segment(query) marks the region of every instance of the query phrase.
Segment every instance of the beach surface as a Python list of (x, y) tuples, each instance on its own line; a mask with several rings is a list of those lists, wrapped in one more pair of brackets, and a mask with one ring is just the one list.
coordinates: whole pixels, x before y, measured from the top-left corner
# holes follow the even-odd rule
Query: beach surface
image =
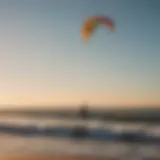
[(23, 155), (19, 156), (0, 156), (0, 160), (106, 160), (106, 158), (99, 157), (87, 156), (66, 156), (68, 155), (62, 156), (58, 155), (52, 156), (54, 155), (48, 156), (50, 155), (44, 156), (40, 156), (30, 155), (24, 156), (26, 155)]
[(160, 149), (160, 145), (148, 145), (134, 144), (130, 144), (111, 142), (105, 143), (101, 142), (83, 141), (77, 141), (52, 139), (52, 138), (45, 139), (34, 137), (27, 138), (15, 136), (7, 135), (0, 136), (0, 142), (4, 145), (0, 145), (0, 160), (29, 160), (27, 159), (34, 160), (44, 160), (42, 159), (49, 160), (88, 160), (92, 159), (93, 160), (104, 160), (102, 159), (109, 160), (119, 160), (123, 159), (124, 160), (129, 160), (133, 158), (131, 157), (135, 157), (136, 159), (141, 158), (145, 159), (148, 158), (159, 158), (160, 160), (160, 155), (159, 153)]
[[(47, 130), (51, 127), (70, 127), (75, 125), (75, 123), (68, 121), (53, 119), (40, 119), (34, 118), (32, 119), (24, 117), (9, 117), (1, 116), (0, 119), (1, 128), (0, 137), (0, 160), (25, 160), (32, 159), (39, 160), (47, 159), (45, 160), (55, 159), (62, 160), (66, 159), (71, 160), (91, 160), (89, 159), (98, 160), (103, 160), (105, 157), (105, 160), (130, 160), (137, 159), (135, 160), (156, 159), (160, 159), (160, 147), (159, 143), (142, 143), (138, 142), (134, 143), (128, 142), (120, 142), (111, 140), (105, 141), (101, 140), (97, 140), (83, 139), (81, 140), (69, 137), (61, 137), (47, 136), (41, 131)], [(121, 132), (119, 131), (127, 129), (135, 130), (144, 124), (116, 123), (109, 122), (100, 126), (100, 124), (93, 120), (88, 122), (88, 128), (96, 128), (106, 130), (112, 130), (116, 132)], [(21, 129), (17, 130), (17, 127), (22, 127), (28, 128), (26, 132), (30, 131), (31, 126), (38, 129), (40, 131), (38, 135), (34, 134), (19, 134), (22, 130)], [(160, 132), (159, 126), (148, 126), (147, 129), (147, 133), (154, 134), (152, 135), (158, 136)], [(12, 133), (14, 126), (16, 129), (16, 134)], [(8, 126), (7, 132), (4, 132), (4, 128), (7, 128)]]

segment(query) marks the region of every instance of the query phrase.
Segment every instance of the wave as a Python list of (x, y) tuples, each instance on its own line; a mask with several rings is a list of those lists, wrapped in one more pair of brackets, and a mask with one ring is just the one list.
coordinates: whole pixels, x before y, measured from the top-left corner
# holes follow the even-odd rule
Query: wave
[(158, 137), (152, 136), (142, 132), (119, 132), (115, 132), (110, 130), (102, 129), (90, 129), (86, 130), (85, 134), (73, 134), (75, 133), (79, 133), (74, 131), (82, 131), (85, 129), (81, 127), (61, 127), (57, 126), (51, 127), (46, 127), (40, 128), (36, 126), (24, 126), (9, 124), (0, 124), (0, 133), (5, 133), (14, 135), (27, 136), (34, 136), (39, 137), (37, 136), (48, 137), (67, 138), (79, 138), (83, 139), (102, 140), (113, 140), (128, 141), (143, 142), (147, 142), (160, 143), (160, 137)]

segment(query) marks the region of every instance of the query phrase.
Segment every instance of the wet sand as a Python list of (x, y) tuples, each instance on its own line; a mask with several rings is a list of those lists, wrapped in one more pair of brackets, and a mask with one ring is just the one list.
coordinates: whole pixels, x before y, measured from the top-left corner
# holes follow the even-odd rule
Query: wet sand
[(54, 155), (50, 156), (49, 155), (47, 156), (36, 156), (32, 155), (28, 156), (29, 155), (25, 156), (26, 155), (22, 156), (24, 155), (20, 156), (0, 156), (0, 160), (106, 160), (106, 158), (99, 157), (83, 156), (52, 156)]
[(56, 139), (49, 138), (45, 139), (44, 139), (36, 137), (30, 137), (28, 138), (9, 135), (0, 135), (0, 142), (4, 145), (0, 145), (0, 160), (29, 160), (27, 159), (36, 160), (53, 160), (51, 159), (60, 160), (105, 160), (127, 160), (134, 159), (130, 157), (133, 157), (138, 160), (140, 158), (147, 159), (151, 158), (156, 160), (156, 159), (160, 160), (160, 156), (159, 152), (160, 150), (160, 146), (152, 144), (153, 145), (143, 145), (138, 143), (132, 144), (116, 142), (109, 142), (105, 143), (101, 142), (83, 141), (75, 141), (60, 139), (62, 140)]

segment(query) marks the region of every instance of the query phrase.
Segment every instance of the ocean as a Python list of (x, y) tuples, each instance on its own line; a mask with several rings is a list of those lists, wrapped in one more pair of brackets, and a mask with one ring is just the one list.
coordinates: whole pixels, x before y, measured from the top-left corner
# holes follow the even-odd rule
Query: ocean
[[(107, 140), (103, 139), (100, 140), (95, 138), (80, 139), (76, 139), (71, 136), (64, 136), (74, 127), (78, 125), (84, 125), (88, 127), (92, 131), (92, 135), (98, 136), (105, 135), (101, 133), (117, 133), (114, 135), (118, 135), (122, 132), (127, 131), (133, 132), (138, 131), (142, 131), (149, 135), (153, 137), (160, 137), (160, 127), (157, 123), (157, 125), (141, 123), (134, 123), (128, 122), (128, 123), (105, 121), (102, 122), (97, 120), (87, 120), (87, 121), (68, 119), (48, 118), (44, 117), (42, 118), (38, 118), (19, 116), (6, 116), (0, 115), (0, 155), (30, 154), (47, 155), (63, 154), (72, 155), (87, 155), (109, 157), (115, 158), (117, 157), (121, 157), (125, 160), (125, 156), (129, 160), (130, 157), (143, 158), (160, 158), (160, 143), (142, 143), (138, 141), (137, 143), (122, 141), (118, 141), (111, 139), (106, 134)], [(62, 129), (66, 129), (66, 133), (59, 137), (51, 133), (47, 134), (46, 130), (52, 128), (52, 130), (57, 128), (62, 130)], [(25, 128), (25, 132), (29, 133), (31, 134), (25, 134), (21, 130)], [(32, 130), (29, 132), (27, 131)]]

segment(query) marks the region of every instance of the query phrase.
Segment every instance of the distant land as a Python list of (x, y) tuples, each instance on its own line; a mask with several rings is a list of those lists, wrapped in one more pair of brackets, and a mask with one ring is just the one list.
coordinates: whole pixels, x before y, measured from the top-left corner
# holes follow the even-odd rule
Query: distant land
[[(145, 122), (156, 123), (160, 123), (160, 107), (156, 107), (154, 108), (152, 107), (148, 108), (150, 107), (144, 108), (146, 107), (138, 108), (128, 108), (126, 109), (122, 107), (122, 109), (118, 108), (118, 109), (113, 108), (105, 109), (93, 109), (91, 108), (93, 107), (89, 108), (89, 114), (88, 118), (91, 119), (100, 119), (106, 121), (110, 120), (113, 121), (123, 121), (130, 122), (128, 121), (135, 122)], [(62, 118), (73, 119), (77, 118), (78, 111), (77, 107), (76, 109), (72, 109), (68, 107), (68, 109), (56, 108), (54, 106), (54, 109), (45, 109), (45, 107), (42, 109), (34, 109), (36, 108), (28, 109), (1, 109), (0, 112), (0, 116), (25, 116), (33, 118), (35, 117), (38, 118), (42, 118), (46, 117), (53, 118)]]

